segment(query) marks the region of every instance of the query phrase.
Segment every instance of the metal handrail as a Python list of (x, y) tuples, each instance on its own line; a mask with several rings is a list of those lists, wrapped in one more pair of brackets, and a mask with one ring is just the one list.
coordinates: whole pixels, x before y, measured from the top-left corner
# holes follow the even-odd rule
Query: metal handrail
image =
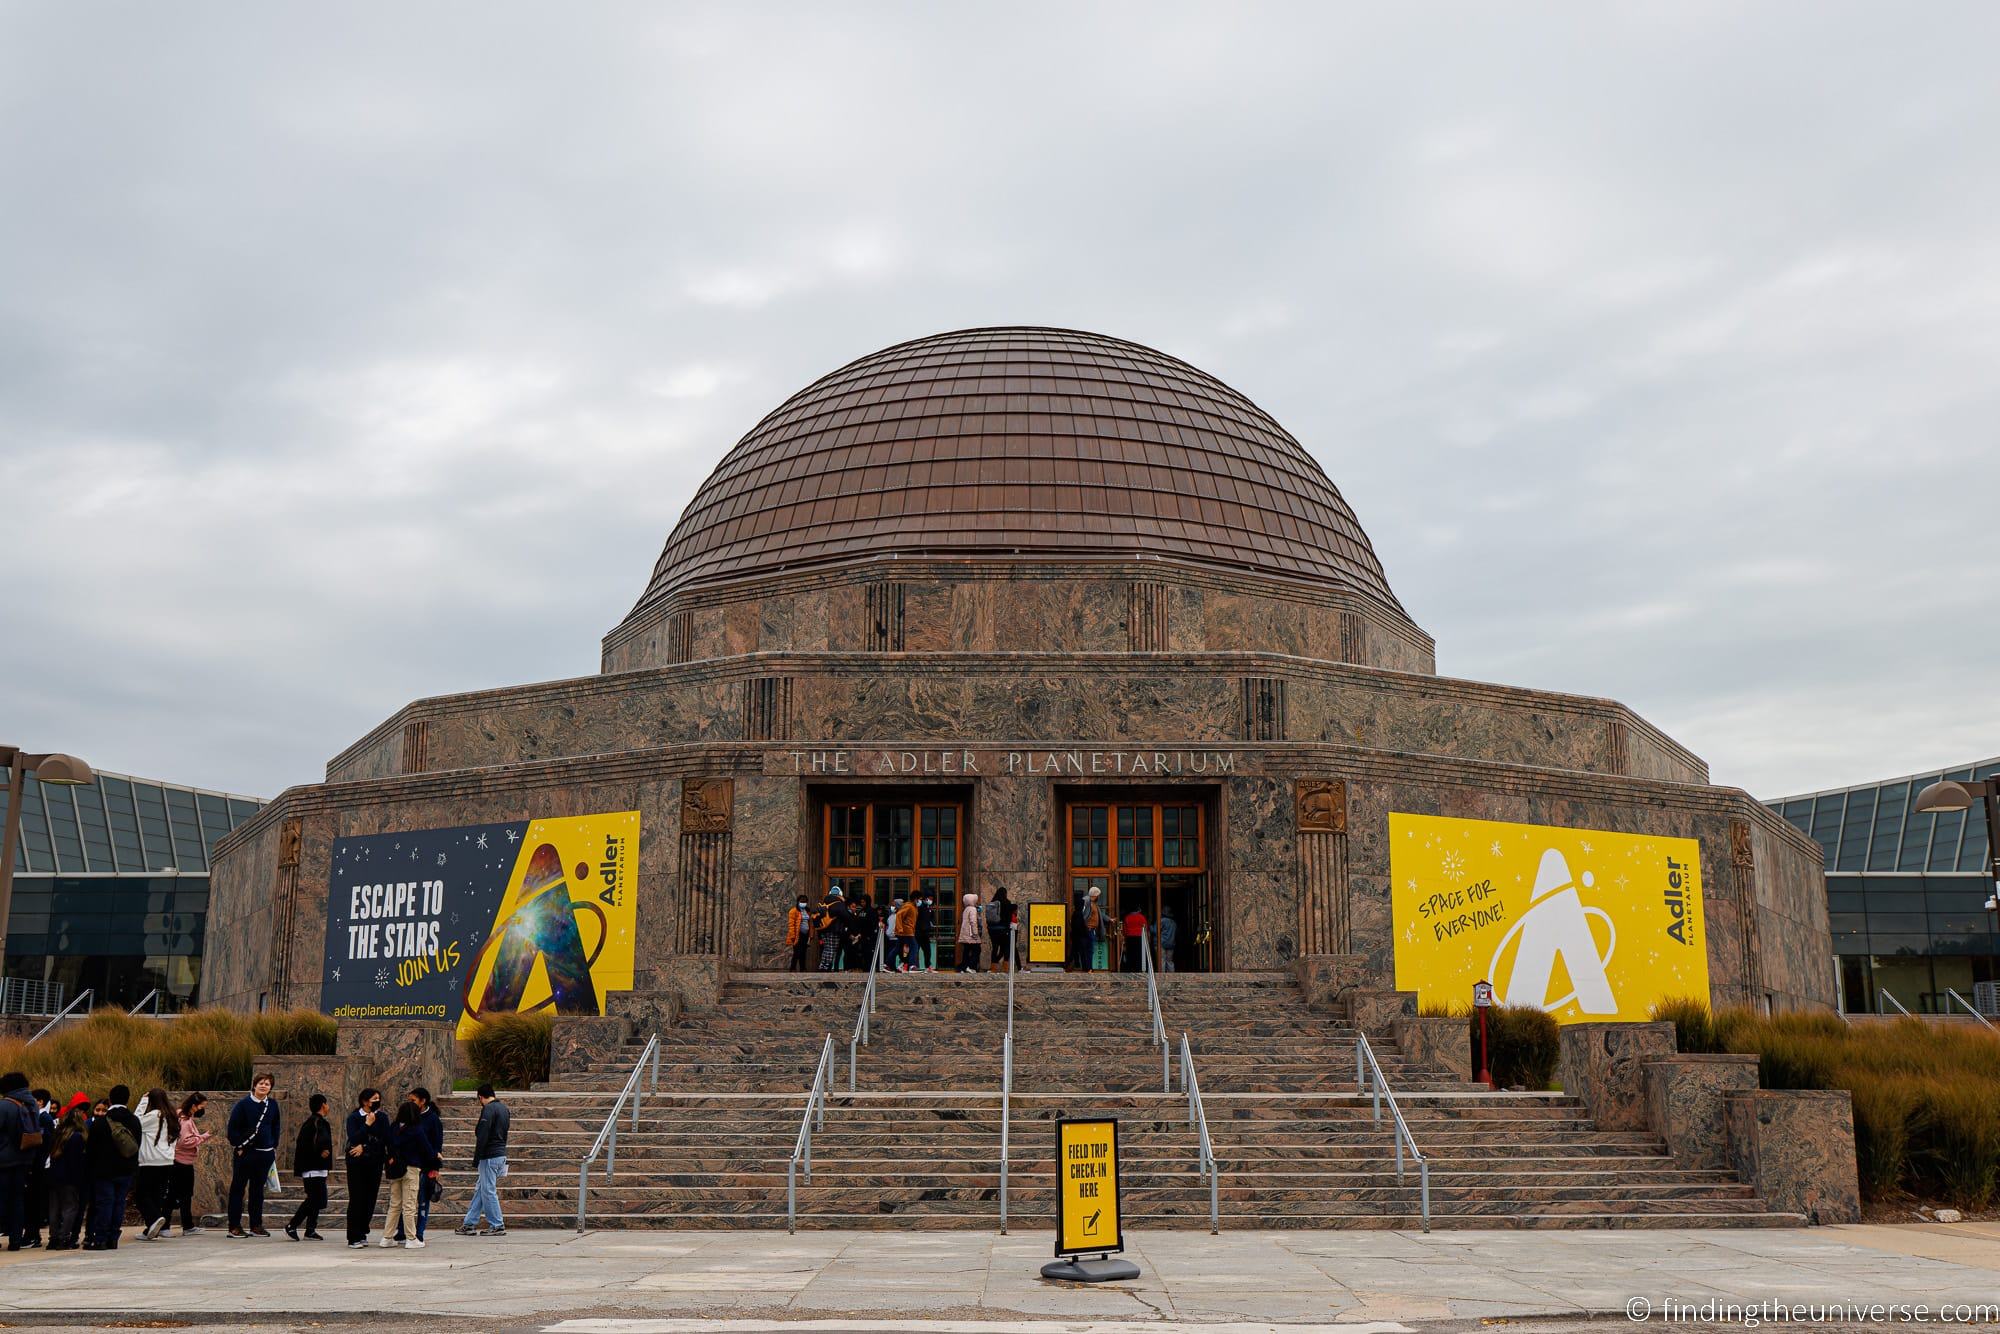
[(850, 1093), (856, 1092), (856, 1064), (859, 1047), (869, 1042), (869, 1020), (875, 1009), (876, 987), (884, 952), (886, 927), (878, 924), (878, 932), (868, 971), (868, 977), (860, 1003), (856, 1022), (850, 1037), (849, 1050), (849, 1075)]
[(1945, 992), (1949, 998), (1955, 1001), (1977, 1020), (1990, 1030), (1994, 1029), (1995, 1025), (1954, 989), (1947, 987)]
[(1003, 1044), (1002, 1127), (1000, 1151), (1000, 1234), (1007, 1234), (1009, 1186), (1011, 1091), (1013, 1065), (1015, 972), (1017, 963), (1016, 928), (1011, 920), (1008, 929), (1008, 994), (1006, 1028)]
[(796, 1231), (796, 1196), (797, 1174), (802, 1161), (806, 1184), (811, 1184), (811, 1136), (814, 1129), (823, 1129), (825, 1098), (833, 1072), (834, 1044), (830, 1031), (824, 1037), (821, 1053), (809, 1091), (802, 1123), (787, 1170), (787, 1201), (788, 1233)]
[(159, 1006), (160, 989), (156, 987), (127, 1011), (128, 1015), (138, 1015), (150, 1002), (153, 1007), (152, 1012), (156, 1017), (160, 1013)]
[(632, 1128), (637, 1131), (643, 1096), (638, 1087), (640, 1077), (650, 1068), (650, 1090), (657, 1093), (661, 1037), (656, 1031), (642, 1050), (591, 1147), (580, 1164), (576, 1228), (580, 1235), (586, 1228), (588, 1182), (591, 1165), (602, 1152), (605, 1157), (604, 1177), (609, 1180), (615, 1171), (617, 1124), (627, 1099), (632, 1101)]
[(1163, 1093), (1172, 1094), (1170, 1050), (1158, 996), (1155, 971), (1152, 965), (1152, 951), (1148, 927), (1142, 926), (1140, 937), (1141, 941), (1142, 970), (1145, 975), (1154, 1041), (1161, 1051)]
[(1881, 1000), (1885, 1001), (1906, 1017), (1915, 1017), (1884, 988), (1879, 988), (1878, 993)]
[(1191, 1052), (1188, 1034), (1184, 1031), (1180, 1046), (1180, 1058), (1182, 1082), (1189, 1108), (1189, 1124), (1198, 1128), (1199, 1163), (1209, 1185), (1211, 1234), (1219, 1235), (1218, 1179), (1219, 1175)]
[(31, 1045), (54, 1029), (74, 1012), (79, 1006), (88, 1003), (94, 992), (94, 988), (86, 988), (73, 999), (30, 1038), (23, 1045)]
[(1372, 1075), (1373, 1110), (1375, 1123), (1380, 1124), (1382, 1102), (1387, 1101), (1393, 1120), (1397, 1178), (1399, 1185), (1404, 1179), (1404, 1147), (1418, 1167), (1420, 1179), (1420, 1200), (1423, 1231), (1430, 1231), (1429, 1162), (1416, 1146), (1394, 1096), (1388, 1086), (1364, 1033), (1357, 1029), (1356, 1084), (1369, 1089)]

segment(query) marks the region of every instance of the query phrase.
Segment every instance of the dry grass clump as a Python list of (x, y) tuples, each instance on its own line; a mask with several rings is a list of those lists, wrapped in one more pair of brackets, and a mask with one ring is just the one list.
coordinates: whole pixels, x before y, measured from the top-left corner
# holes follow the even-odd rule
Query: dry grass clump
[(496, 1088), (521, 1089), (549, 1078), (553, 1014), (546, 1012), (526, 1014), (501, 1012), (487, 1015), (466, 1043), (467, 1060), (475, 1079), (493, 1084)]
[(1685, 1050), (1714, 1050), (1757, 1054), (1762, 1087), (1776, 1089), (1846, 1089), (1852, 1096), (1860, 1186), (1866, 1199), (1880, 1199), (1900, 1189), (1974, 1210), (1986, 1209), (2000, 1194), (2000, 1037), (1982, 1028), (1936, 1025), (1913, 1018), (1850, 1026), (1838, 1015), (1821, 1011), (1761, 1016), (1744, 1009), (1724, 1009), (1706, 1017), (1711, 1046), (1688, 1046), (1702, 1041), (1703, 1021), (1693, 1010), (1707, 1011), (1698, 1001), (1675, 1000), (1654, 1008), (1654, 1018), (1674, 1021)]
[[(1554, 1016), (1536, 1006), (1492, 1006), (1486, 1010), (1489, 1047), (1489, 1070), (1496, 1087), (1540, 1091), (1549, 1088), (1560, 1058), (1559, 1026)], [(1475, 1059), (1478, 1039), (1478, 1022), (1476, 1016), (1471, 1020)]]
[(79, 1090), (97, 1098), (116, 1084), (125, 1084), (136, 1096), (152, 1086), (181, 1091), (247, 1088), (257, 1058), (262, 1055), (331, 1053), (337, 1028), (333, 1020), (312, 1012), (269, 1013), (252, 1018), (225, 1010), (194, 1010), (167, 1021), (141, 1018), (105, 1010), (63, 1027), (30, 1046), (23, 1039), (0, 1041), (0, 1071), (21, 1070), (34, 1086), (47, 1087), (63, 1098)]

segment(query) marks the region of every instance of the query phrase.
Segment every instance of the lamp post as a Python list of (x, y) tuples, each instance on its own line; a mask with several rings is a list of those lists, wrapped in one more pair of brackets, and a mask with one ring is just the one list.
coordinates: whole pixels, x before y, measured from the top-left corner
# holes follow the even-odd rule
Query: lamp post
[(94, 774), (87, 764), (73, 756), (58, 753), (28, 754), (16, 746), (0, 745), (0, 761), (7, 765), (7, 805), (4, 818), (4, 828), (0, 828), (0, 978), (5, 974), (5, 940), (10, 912), (15, 863), (20, 836), (22, 800), (26, 773), (34, 772), (41, 783), (63, 785), (88, 784), (94, 782)]
[(2000, 926), (2000, 779), (1980, 780), (1945, 780), (1929, 785), (1919, 793), (1913, 808), (1917, 812), (1949, 812), (1967, 810), (1975, 797), (1982, 799), (1988, 834), (1988, 862), (1989, 896), (1984, 906), (1988, 912), (1996, 914), (1996, 926)]

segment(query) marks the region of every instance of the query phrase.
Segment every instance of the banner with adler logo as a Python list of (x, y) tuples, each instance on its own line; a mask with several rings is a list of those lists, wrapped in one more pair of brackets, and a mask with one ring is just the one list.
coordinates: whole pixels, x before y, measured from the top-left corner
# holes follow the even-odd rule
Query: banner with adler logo
[(1420, 1004), (1470, 1003), (1475, 982), (1491, 981), (1497, 1004), (1542, 1007), (1562, 1022), (1647, 1019), (1652, 1005), (1671, 997), (1710, 998), (1698, 840), (1526, 824), (1391, 813), (1389, 819), (1397, 988), (1417, 991)]
[(622, 812), (340, 838), (332, 851), (321, 1008), (337, 1017), (450, 1019), (465, 1038), (492, 1012), (603, 1014), (607, 995), (633, 987), (639, 812)]

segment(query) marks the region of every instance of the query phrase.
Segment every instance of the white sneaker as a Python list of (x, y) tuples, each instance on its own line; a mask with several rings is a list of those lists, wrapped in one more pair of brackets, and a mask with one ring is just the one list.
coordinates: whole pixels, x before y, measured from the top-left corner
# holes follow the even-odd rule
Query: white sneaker
[(422, 1240), (412, 1239), (403, 1243), (404, 1249), (420, 1249), (425, 1247), (426, 1243)]
[(379, 1241), (379, 1246), (385, 1248), (400, 1245), (391, 1237), (385, 1236)]

